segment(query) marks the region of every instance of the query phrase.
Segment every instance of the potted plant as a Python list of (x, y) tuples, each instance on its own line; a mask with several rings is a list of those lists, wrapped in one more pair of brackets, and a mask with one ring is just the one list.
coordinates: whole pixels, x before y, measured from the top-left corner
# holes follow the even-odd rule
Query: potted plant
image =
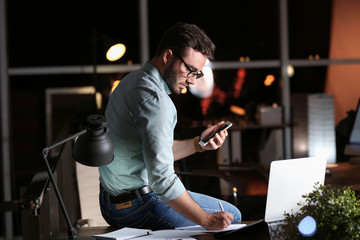
[[(306, 200), (297, 204), (301, 207), (299, 211), (295, 213), (285, 213), (284, 225), (282, 226), (281, 239), (289, 239), (293, 240), (300, 239), (316, 239), (320, 240), (325, 239), (334, 240), (339, 239), (343, 240), (352, 239), (360, 239), (360, 201), (350, 187), (338, 188), (328, 185), (321, 185), (317, 183), (314, 186), (313, 192), (302, 196)], [(316, 222), (316, 231), (314, 235), (310, 237), (305, 237), (300, 234), (298, 227), (299, 223), (307, 216), (311, 216)]]

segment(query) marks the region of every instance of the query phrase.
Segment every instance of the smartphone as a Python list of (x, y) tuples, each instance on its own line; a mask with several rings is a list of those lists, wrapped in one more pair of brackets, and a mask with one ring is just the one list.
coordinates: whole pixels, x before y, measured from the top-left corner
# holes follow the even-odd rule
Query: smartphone
[(227, 129), (232, 126), (232, 123), (228, 121), (225, 122), (225, 123), (215, 128), (206, 136), (200, 141), (199, 140), (199, 145), (202, 146), (206, 146), (208, 143), (210, 139), (214, 138), (216, 133), (218, 133), (223, 130)]

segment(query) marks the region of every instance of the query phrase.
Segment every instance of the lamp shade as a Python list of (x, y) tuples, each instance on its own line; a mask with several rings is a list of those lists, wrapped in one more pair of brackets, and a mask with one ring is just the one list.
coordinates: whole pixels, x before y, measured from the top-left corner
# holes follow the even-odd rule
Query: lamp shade
[(91, 166), (100, 166), (108, 164), (113, 161), (113, 148), (111, 140), (107, 134), (109, 130), (105, 117), (98, 115), (91, 115), (87, 117), (86, 124), (86, 130), (85, 134), (80, 135), (76, 141), (74, 148), (73, 155), (76, 161), (84, 165)]

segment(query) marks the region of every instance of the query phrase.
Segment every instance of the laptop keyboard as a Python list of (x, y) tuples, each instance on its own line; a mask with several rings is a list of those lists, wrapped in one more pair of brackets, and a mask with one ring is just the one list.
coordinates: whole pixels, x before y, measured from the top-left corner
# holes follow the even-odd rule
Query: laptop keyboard
[(273, 240), (281, 240), (280, 235), (281, 230), (282, 232), (282, 224), (284, 223), (283, 220), (278, 220), (280, 221), (274, 221), (266, 223), (268, 224), (268, 226), (270, 235), (270, 239)]

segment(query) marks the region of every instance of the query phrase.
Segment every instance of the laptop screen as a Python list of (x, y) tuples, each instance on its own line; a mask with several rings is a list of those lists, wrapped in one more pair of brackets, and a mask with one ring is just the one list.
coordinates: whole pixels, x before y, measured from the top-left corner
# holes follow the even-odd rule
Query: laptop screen
[(284, 218), (284, 212), (289, 213), (298, 211), (300, 207), (296, 204), (305, 200), (302, 195), (307, 194), (313, 191), (315, 183), (324, 184), (326, 169), (326, 158), (310, 157), (308, 158), (302, 158), (286, 160), (281, 160), (273, 161), (270, 166), (270, 171), (266, 204), (265, 215), (265, 221), (268, 222), (283, 220)]
[(360, 147), (360, 99), (359, 99), (357, 107), (356, 112), (355, 118), (351, 133), (350, 132), (349, 144), (352, 145), (359, 145)]

